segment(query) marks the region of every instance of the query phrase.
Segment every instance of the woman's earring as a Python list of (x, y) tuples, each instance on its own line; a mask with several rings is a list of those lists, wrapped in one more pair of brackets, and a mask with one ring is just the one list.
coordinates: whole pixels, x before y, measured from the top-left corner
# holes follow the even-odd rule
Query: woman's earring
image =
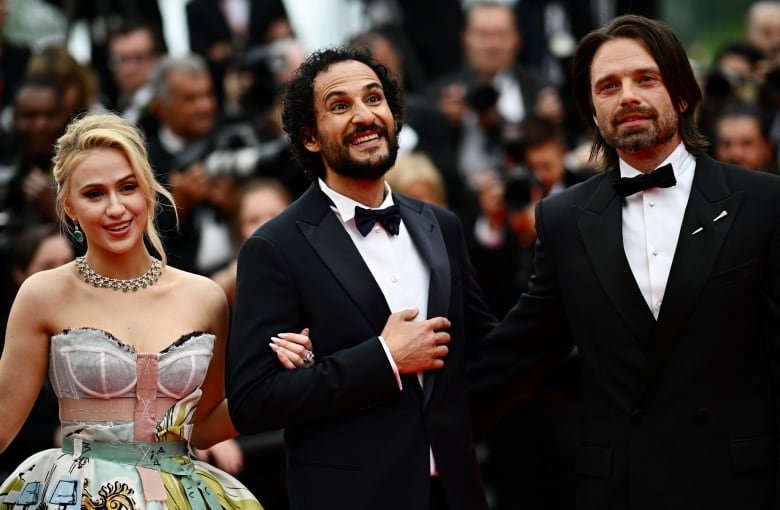
[(84, 240), (84, 236), (82, 232), (80, 231), (79, 226), (77, 222), (74, 222), (74, 226), (73, 239), (78, 243), (82, 243)]

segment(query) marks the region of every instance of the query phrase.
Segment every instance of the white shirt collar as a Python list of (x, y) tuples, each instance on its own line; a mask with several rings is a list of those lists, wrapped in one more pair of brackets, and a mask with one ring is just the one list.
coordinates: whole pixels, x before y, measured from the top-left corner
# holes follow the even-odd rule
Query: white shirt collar
[[(321, 189), (332, 202), (335, 209), (341, 219), (345, 223), (354, 218), (356, 205), (365, 208), (366, 206), (346, 196), (335, 191), (328, 186), (323, 179), (318, 178), (318, 183)], [(392, 193), (389, 185), (385, 180), (384, 184), (385, 188), (385, 197), (380, 207), (368, 209), (381, 209), (393, 205)]]
[(159, 138), (161, 144), (165, 150), (174, 155), (179, 153), (186, 147), (187, 143), (184, 138), (177, 135), (166, 125), (162, 125), (159, 130)]
[[(677, 181), (682, 181), (686, 180), (686, 173), (695, 167), (695, 159), (693, 155), (688, 152), (683, 143), (680, 143), (668, 157), (657, 166), (657, 168), (663, 166), (668, 163), (672, 164), (673, 170)], [(634, 177), (643, 173), (631, 166), (623, 160), (619, 158), (620, 177)]]

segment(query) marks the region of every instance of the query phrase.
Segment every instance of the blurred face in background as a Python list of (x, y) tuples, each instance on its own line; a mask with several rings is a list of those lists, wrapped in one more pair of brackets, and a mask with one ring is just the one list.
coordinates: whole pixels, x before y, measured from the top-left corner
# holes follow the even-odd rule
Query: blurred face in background
[(780, 5), (775, 2), (763, 1), (755, 4), (749, 11), (746, 39), (767, 55), (768, 58), (776, 57), (780, 51)]
[(159, 102), (159, 114), (162, 121), (177, 135), (187, 140), (196, 140), (209, 133), (214, 126), (217, 110), (217, 106), (213, 91), (211, 77), (207, 74), (196, 74), (173, 70), (167, 77), (169, 92), (168, 96)]
[(29, 265), (26, 272), (28, 276), (41, 271), (58, 267), (70, 261), (74, 258), (73, 248), (66, 238), (59, 234), (55, 234), (43, 240), (40, 245)]
[(272, 187), (260, 188), (248, 192), (244, 195), (239, 212), (239, 223), (240, 233), (243, 239), (248, 238), (252, 233), (269, 220), (281, 213), (289, 204), (288, 199), (281, 193)]
[(550, 141), (539, 145), (527, 148), (525, 152), (525, 161), (528, 166), (533, 172), (536, 178), (542, 186), (545, 193), (549, 193), (556, 184), (562, 181), (565, 171), (565, 166), (564, 162), (565, 152), (564, 148), (558, 143), (554, 141)]
[(64, 131), (66, 123), (66, 118), (62, 105), (62, 101), (56, 89), (52, 87), (31, 85), (22, 87), (17, 94), (13, 109), (12, 130), (19, 144), (18, 150), (27, 156), (36, 157), (46, 156), (52, 153), (56, 140)]
[(110, 45), (110, 62), (115, 82), (119, 91), (123, 94), (132, 94), (144, 85), (148, 80), (151, 73), (158, 61), (158, 57), (155, 53), (155, 45), (153, 36), (148, 30), (140, 28), (129, 33), (115, 35), (112, 39)]
[(759, 123), (756, 119), (748, 115), (724, 117), (717, 122), (716, 129), (715, 158), (721, 161), (746, 167), (755, 170), (766, 170), (770, 166), (773, 152), (771, 142), (762, 134)]
[(401, 55), (398, 53), (389, 41), (382, 39), (377, 39), (374, 43), (371, 49), (372, 56), (379, 62), (383, 64), (396, 78), (403, 82), (403, 63)]
[(14, 267), (13, 272), (15, 282), (18, 286), (27, 278), (33, 274), (41, 271), (56, 268), (72, 260), (75, 256), (72, 246), (63, 235), (56, 233), (45, 238), (41, 241), (26, 268)]
[(464, 35), (464, 49), (470, 65), (479, 73), (485, 77), (491, 77), (500, 71), (512, 67), (515, 62), (520, 48), (521, 38), (512, 8), (508, 6), (494, 5), (479, 5), (471, 8), (467, 15), (467, 24)]

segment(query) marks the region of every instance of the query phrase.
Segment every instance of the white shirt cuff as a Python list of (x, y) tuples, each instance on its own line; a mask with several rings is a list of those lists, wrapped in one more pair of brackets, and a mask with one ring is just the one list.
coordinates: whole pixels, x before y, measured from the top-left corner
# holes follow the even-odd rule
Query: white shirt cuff
[(400, 376), (397, 366), (393, 359), (385, 341), (381, 335), (377, 337), (379, 340), (381, 345), (384, 350), (388, 360), (395, 375), (399, 390), (403, 390), (402, 382)]

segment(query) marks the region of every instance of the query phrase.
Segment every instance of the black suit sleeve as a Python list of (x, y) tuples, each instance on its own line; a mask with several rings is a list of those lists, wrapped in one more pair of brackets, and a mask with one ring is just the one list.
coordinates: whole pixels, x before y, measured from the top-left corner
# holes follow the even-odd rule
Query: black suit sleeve
[(475, 431), (480, 434), (494, 425), (498, 419), (518, 402), (528, 395), (530, 391), (567, 353), (572, 341), (568, 333), (569, 329), (552, 260), (546, 249), (542, 201), (536, 207), (537, 240), (534, 257), (534, 273), (530, 279), (528, 291), (522, 294), (497, 327), (478, 343), (475, 359), (468, 365), (469, 388)]
[[(313, 368), (286, 371), (268, 345), (272, 337), (282, 332), (297, 332), (306, 326), (301, 293), (314, 294), (317, 290), (296, 288), (296, 282), (316, 289), (318, 282), (292, 273), (289, 258), (297, 256), (281, 249), (258, 234), (245, 242), (239, 254), (234, 316), (227, 353), (226, 387), (231, 418), (240, 433), (254, 433), (318, 420), (372, 406), (388, 399), (397, 398), (400, 393), (393, 371), (378, 338), (373, 337), (353, 346), (322, 356), (317, 347), (326, 341), (312, 337), (317, 362)], [(328, 310), (328, 296), (322, 294), (318, 308)]]

